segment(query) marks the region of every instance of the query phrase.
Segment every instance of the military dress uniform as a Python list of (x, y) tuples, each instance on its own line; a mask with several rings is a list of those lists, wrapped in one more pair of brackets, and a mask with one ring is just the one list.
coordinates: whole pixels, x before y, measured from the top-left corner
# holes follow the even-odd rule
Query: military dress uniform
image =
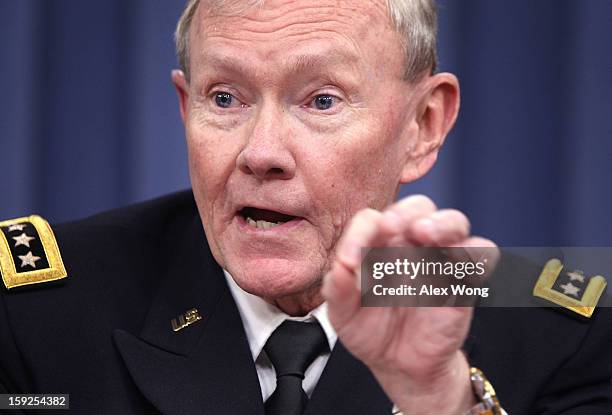
[[(43, 219), (35, 216), (0, 223), (0, 262), (4, 286), (0, 294), (0, 393), (70, 393), (70, 412), (78, 414), (162, 414), (261, 415), (265, 414), (257, 374), (238, 310), (221, 269), (210, 253), (191, 191), (184, 192), (51, 228)], [(477, 308), (464, 349), (470, 363), (483, 371), (494, 386), (502, 405), (509, 414), (551, 414), (584, 415), (612, 414), (612, 317), (609, 308), (597, 307), (589, 318), (561, 307), (518, 309)], [(307, 405), (305, 415), (389, 415), (393, 406), (373, 377), (370, 371), (337, 342)], [(542, 267), (528, 263), (507, 263), (503, 258), (498, 268), (538, 276)]]

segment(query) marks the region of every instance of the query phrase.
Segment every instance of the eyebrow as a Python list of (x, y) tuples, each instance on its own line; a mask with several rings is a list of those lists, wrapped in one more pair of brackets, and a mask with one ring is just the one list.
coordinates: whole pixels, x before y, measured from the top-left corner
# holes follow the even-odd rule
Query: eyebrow
[(358, 59), (354, 54), (332, 50), (324, 54), (313, 54), (309, 55), (305, 54), (295, 56), (291, 58), (288, 64), (290, 74), (291, 73), (298, 73), (329, 66), (333, 66), (348, 67), (356, 69), (358, 65)]

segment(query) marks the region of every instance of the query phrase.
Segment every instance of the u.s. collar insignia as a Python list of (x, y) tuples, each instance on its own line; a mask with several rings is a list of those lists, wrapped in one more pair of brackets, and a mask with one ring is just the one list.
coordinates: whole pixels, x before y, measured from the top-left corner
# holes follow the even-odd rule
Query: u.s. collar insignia
[(9, 289), (27, 285), (49, 282), (65, 278), (67, 274), (61, 258), (55, 237), (49, 224), (42, 218), (38, 216), (31, 216), (22, 218), (0, 222), (0, 271), (5, 287)]
[(588, 277), (580, 270), (573, 270), (562, 273), (563, 265), (560, 260), (553, 258), (547, 262), (542, 271), (533, 290), (533, 295), (545, 299), (575, 312), (585, 317), (590, 318), (606, 286), (606, 280), (600, 275)]
[(174, 332), (177, 332), (202, 319), (201, 316), (196, 308), (189, 309), (185, 313), (178, 316), (178, 320), (173, 318), (171, 321), (171, 325)]

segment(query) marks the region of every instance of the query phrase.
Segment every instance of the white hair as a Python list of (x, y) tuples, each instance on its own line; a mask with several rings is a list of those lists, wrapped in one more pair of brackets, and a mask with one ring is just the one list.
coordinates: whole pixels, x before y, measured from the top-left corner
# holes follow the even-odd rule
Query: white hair
[[(437, 12), (435, 0), (386, 0), (391, 20), (401, 37), (405, 53), (406, 66), (404, 76), (407, 81), (415, 81), (427, 73), (433, 73), (437, 64), (436, 46), (437, 36)], [(176, 51), (180, 68), (189, 80), (189, 32), (192, 20), (201, 0), (187, 0), (185, 8), (178, 22), (175, 33)], [(239, 13), (245, 11), (251, 7), (261, 6), (266, 0), (203, 0), (209, 7), (222, 8), (226, 11)]]

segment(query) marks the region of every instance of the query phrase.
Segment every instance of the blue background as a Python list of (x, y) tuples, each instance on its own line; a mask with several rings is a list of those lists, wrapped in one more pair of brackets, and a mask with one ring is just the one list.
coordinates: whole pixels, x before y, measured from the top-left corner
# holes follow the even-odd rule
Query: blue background
[[(423, 179), (402, 189), (404, 194), (420, 192), (431, 196), (440, 206), (462, 208), (472, 220), (474, 231), (505, 245), (612, 245), (612, 221), (608, 218), (612, 202), (612, 80), (612, 0), (452, 0), (440, 3), (440, 69), (457, 73), (462, 84), (462, 109), (456, 128), (448, 138), (435, 169)], [(77, 218), (189, 186), (183, 131), (169, 74), (175, 63), (172, 34), (183, 4), (182, 0), (116, 0), (94, 1), (72, 0), (5, 0), (0, 2), (0, 152), (0, 217), (8, 218), (37, 212), (54, 222)]]

